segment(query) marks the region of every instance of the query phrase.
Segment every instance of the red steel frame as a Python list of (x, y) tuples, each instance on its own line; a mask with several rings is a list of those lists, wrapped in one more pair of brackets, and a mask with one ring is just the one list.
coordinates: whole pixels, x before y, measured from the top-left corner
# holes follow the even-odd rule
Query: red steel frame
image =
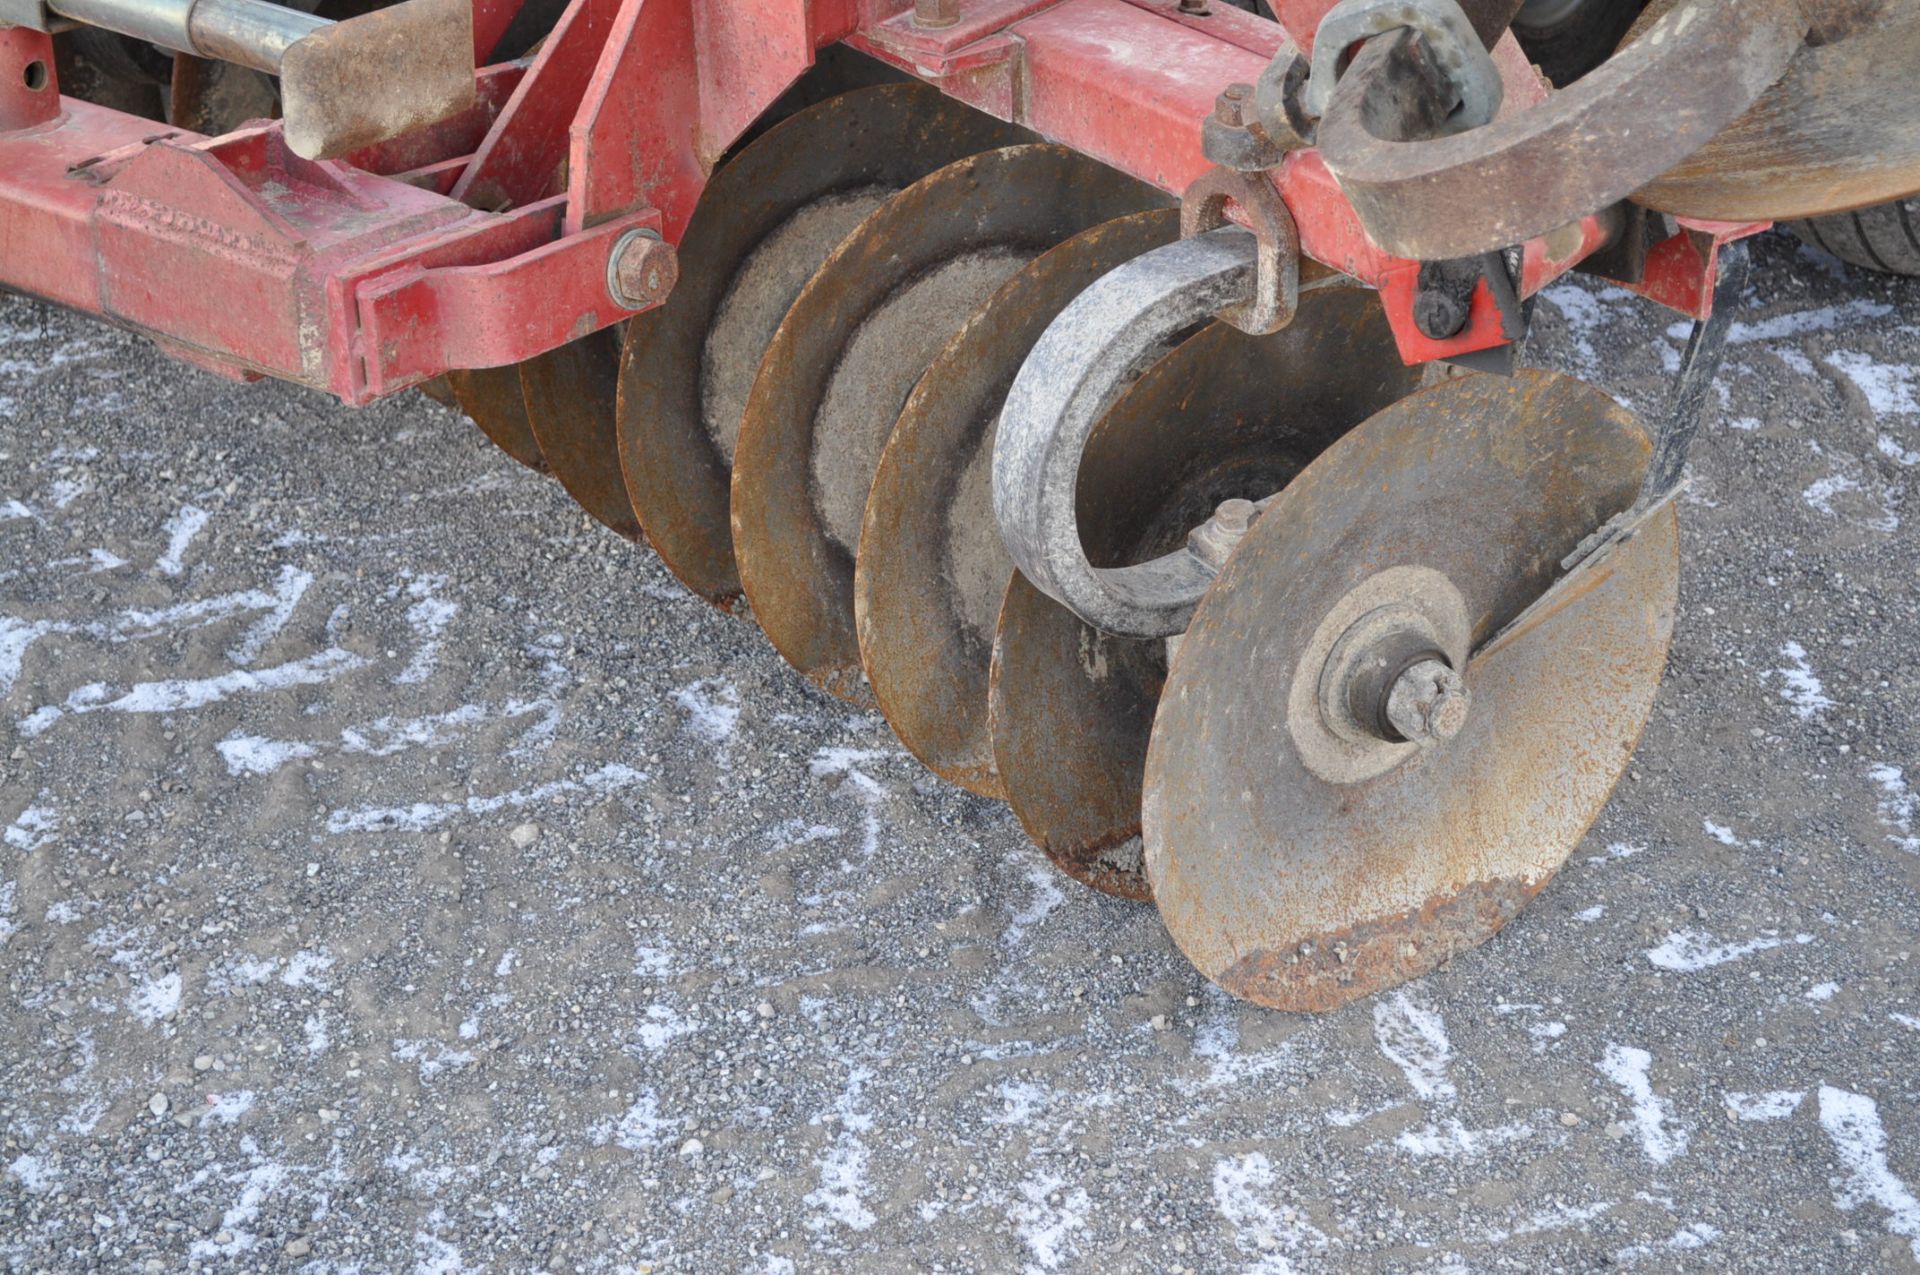
[[(483, 68), (477, 105), (464, 116), (337, 161), (305, 161), (287, 150), (276, 122), (209, 139), (59, 95), (49, 36), (0, 27), (0, 284), (149, 333), (173, 354), (230, 376), (279, 376), (361, 404), (455, 369), (511, 365), (630, 316), (607, 291), (608, 254), (625, 231), (648, 227), (677, 244), (712, 168), (752, 122), (812, 65), (817, 48), (842, 40), (961, 99), (1177, 194), (1208, 169), (1200, 127), (1226, 84), (1254, 81), (1289, 32), (1304, 47), (1331, 0), (1280, 0), (1282, 27), (1221, 4), (1205, 16), (1181, 13), (1177, 0), (960, 0), (960, 22), (934, 31), (915, 26), (908, 0), (574, 0), (532, 60)], [(1420, 336), (1410, 317), (1417, 266), (1373, 246), (1316, 151), (1295, 152), (1273, 176), (1310, 257), (1379, 288), (1409, 363), (1501, 344), (1500, 318), (1483, 284), (1466, 330), (1443, 342)], [(1693, 223), (1653, 250), (1640, 292), (1697, 316), (1710, 304), (1717, 246), (1762, 227)], [(1602, 245), (1600, 224), (1590, 218), (1525, 246), (1522, 294), (1532, 294)], [(1496, 51), (1510, 110), (1538, 101), (1545, 92), (1508, 36)], [(492, 49), (520, 0), (475, 0), (475, 49)]]

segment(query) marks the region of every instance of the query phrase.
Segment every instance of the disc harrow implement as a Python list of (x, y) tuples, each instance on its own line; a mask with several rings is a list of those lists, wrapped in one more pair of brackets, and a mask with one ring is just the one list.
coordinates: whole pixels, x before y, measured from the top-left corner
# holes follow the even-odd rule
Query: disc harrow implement
[[(1237, 5), (959, 0), (844, 6), (789, 0), (403, 0), (342, 18), (249, 0), (157, 8), (143, 0), (0, 0), (0, 284), (152, 334), (170, 351), (234, 377), (275, 376), (362, 404), (415, 388), (458, 407), (514, 461), (548, 475), (600, 525), (650, 546), (698, 598), (754, 617), (777, 652), (819, 690), (880, 709), (908, 749), (942, 779), (997, 800), (1062, 872), (1102, 893), (1153, 904), (1196, 969), (1236, 996), (1286, 1010), (1327, 1010), (1429, 971), (1509, 924), (1585, 836), (1648, 722), (1677, 611), (1677, 497), (1745, 269), (1744, 239), (1780, 217), (1860, 264), (1920, 273), (1920, 0), (1288, 0), (1278, 22)], [(1521, 364), (1533, 296), (1579, 269), (1692, 319), (1670, 411), (1643, 424), (1598, 388)]]

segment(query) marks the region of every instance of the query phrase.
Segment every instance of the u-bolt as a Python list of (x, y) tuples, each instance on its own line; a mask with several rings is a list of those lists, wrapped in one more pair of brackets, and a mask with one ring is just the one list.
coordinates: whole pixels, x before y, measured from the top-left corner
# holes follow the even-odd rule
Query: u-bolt
[(1075, 499), (1081, 457), (1093, 429), (1130, 384), (1183, 333), (1197, 323), (1255, 300), (1259, 248), (1252, 232), (1226, 226), (1146, 253), (1106, 274), (1066, 307), (1037, 342), (1013, 382), (1000, 416), (993, 461), (993, 499), (1004, 542), (1015, 563), (1031, 583), (1102, 631), (1140, 639), (1182, 633), (1218, 569), (1205, 553), (1184, 548), (1145, 563), (1121, 568), (1096, 568), (1088, 561), (1078, 530)]

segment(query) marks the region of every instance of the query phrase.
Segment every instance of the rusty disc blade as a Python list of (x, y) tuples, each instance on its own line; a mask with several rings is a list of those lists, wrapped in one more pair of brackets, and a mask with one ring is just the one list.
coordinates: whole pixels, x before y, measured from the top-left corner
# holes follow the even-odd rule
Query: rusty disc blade
[(740, 579), (757, 619), (783, 657), (819, 686), (853, 702), (869, 703), (853, 616), (854, 557), (869, 489), (888, 435), (920, 375), (973, 310), (1039, 253), (1082, 229), (1163, 202), (1163, 196), (1131, 178), (1057, 145), (1023, 145), (985, 152), (950, 164), (893, 197), (847, 236), (803, 289), (768, 346), (747, 402), (731, 477), (731, 518)]
[(642, 530), (628, 495), (619, 464), (615, 416), (620, 357), (619, 330), (605, 329), (520, 364), (520, 377), (527, 418), (548, 466), (567, 492), (594, 518), (622, 536), (637, 540)]
[[(1327, 287), (1302, 293), (1296, 320), (1278, 334), (1254, 338), (1218, 322), (1189, 338), (1154, 365), (1097, 426), (1083, 455), (1075, 498), (1083, 546), (1096, 567), (1128, 566), (1174, 550), (1227, 498), (1262, 499), (1283, 488), (1311, 459), (1347, 430), (1416, 387), (1420, 373), (1401, 364), (1376, 294), (1356, 287)], [(1154, 711), (1165, 675), (1165, 644), (1103, 635), (1016, 574), (1005, 591), (992, 657), (988, 714), (996, 764), (1007, 798), (1030, 837), (1068, 874), (1101, 891), (1131, 898), (1149, 897), (1139, 844), (1141, 779)]]
[(706, 600), (730, 609), (740, 595), (728, 511), (730, 473), (741, 417), (761, 357), (781, 320), (805, 284), (846, 233), (893, 194), (954, 159), (1030, 138), (1024, 131), (969, 108), (920, 83), (854, 90), (800, 111), (744, 147), (708, 184), (679, 248), (680, 280), (665, 304), (629, 320), (618, 398), (617, 425), (620, 458), (629, 495), (650, 542), (677, 577)]
[[(1885, 12), (1850, 15), (1844, 11), (1863, 8), (1859, 0), (1828, 1), (1826, 14), (1814, 9), (1815, 36), (1823, 41), (1800, 48), (1781, 79), (1746, 112), (1702, 148), (1634, 194), (1635, 201), (1663, 212), (1709, 219), (1745, 221), (1820, 216), (1920, 193), (1920, 0), (1893, 0), (1864, 6)], [(1840, 29), (1821, 31), (1823, 18)]]
[(456, 406), (478, 425), (487, 437), (511, 457), (530, 468), (543, 473), (550, 471), (529, 424), (518, 367), (450, 371), (445, 378)]
[(884, 449), (866, 504), (855, 569), (855, 611), (862, 661), (876, 699), (903, 744), (941, 777), (984, 796), (1002, 797), (987, 722), (988, 676), (997, 614), (1013, 567), (1000, 538), (991, 500), (991, 466), (997, 419), (1008, 389), (1032, 345), (1060, 311), (1105, 272), (1179, 236), (1179, 212), (1171, 207), (1134, 214), (1088, 229), (1038, 257), (977, 309), (936, 358), (911, 394)]
[[(1169, 933), (1198, 969), (1233, 994), (1279, 1009), (1322, 1011), (1418, 975), (1492, 935), (1547, 882), (1598, 814), (1637, 743), (1663, 670), (1677, 597), (1677, 526), (1669, 506), (1618, 550), (1611, 576), (1523, 636), (1468, 664), (1465, 657), (1550, 585), (1561, 561), (1591, 530), (1634, 501), (1651, 450), (1646, 432), (1603, 391), (1551, 373), (1530, 370), (1510, 379), (1479, 375), (1430, 388), (1376, 415), (1318, 458), (1258, 520), (1200, 606), (1175, 659), (1148, 749), (1143, 813), (1146, 868)], [(1348, 614), (1367, 619), (1448, 591), (1471, 703), (1460, 733), (1432, 746), (1377, 741), (1348, 755), (1327, 751), (1326, 675)]]

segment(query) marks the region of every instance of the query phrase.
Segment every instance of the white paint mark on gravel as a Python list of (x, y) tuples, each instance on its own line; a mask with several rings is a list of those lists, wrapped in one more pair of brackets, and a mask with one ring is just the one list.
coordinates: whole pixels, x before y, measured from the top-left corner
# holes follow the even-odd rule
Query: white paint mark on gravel
[(1324, 1251), (1328, 1246), (1327, 1236), (1290, 1208), (1280, 1208), (1270, 1202), (1278, 1182), (1269, 1158), (1259, 1151), (1217, 1159), (1211, 1176), (1215, 1207), (1234, 1229), (1235, 1246), (1253, 1261), (1243, 1269), (1243, 1275), (1293, 1275), (1291, 1257)]
[(1721, 1238), (1722, 1233), (1718, 1228), (1703, 1222), (1695, 1222), (1683, 1226), (1667, 1239), (1647, 1244), (1629, 1246), (1614, 1253), (1614, 1264), (1624, 1267), (1635, 1266), (1651, 1258), (1664, 1257), (1670, 1265), (1671, 1258), (1666, 1255), (1705, 1248)]
[(1373, 1012), (1376, 1039), (1383, 1055), (1400, 1067), (1417, 1095), (1424, 1100), (1449, 1100), (1456, 1096), (1456, 1090), (1446, 1073), (1453, 1053), (1442, 1019), (1437, 1012), (1416, 1003), (1405, 990), (1399, 990), (1386, 1000), (1376, 1003)]
[(1807, 721), (1833, 705), (1807, 659), (1807, 653), (1798, 642), (1788, 641), (1781, 646), (1779, 653), (1790, 662), (1790, 666), (1774, 670), (1768, 677), (1779, 677), (1782, 682), (1779, 697), (1788, 701), (1797, 717)]
[(59, 820), (55, 808), (50, 804), (48, 791), (42, 790), (35, 799), (34, 803), (25, 808), (0, 834), (0, 842), (26, 853), (30, 853), (49, 843), (59, 830)]
[(1753, 1122), (1770, 1122), (1788, 1118), (1798, 1109), (1804, 1098), (1804, 1091), (1778, 1091), (1754, 1092), (1730, 1091), (1723, 1096), (1729, 1112), (1738, 1120)]
[(617, 1118), (610, 1117), (594, 1124), (589, 1130), (589, 1140), (598, 1147), (611, 1143), (626, 1150), (638, 1152), (665, 1146), (671, 1132), (684, 1123), (678, 1119), (662, 1117), (659, 1112), (658, 1096), (654, 1090), (648, 1089), (638, 1094), (627, 1110)]
[(256, 1098), (255, 1092), (250, 1090), (241, 1090), (225, 1093), (210, 1093), (206, 1095), (206, 1105), (199, 1122), (204, 1125), (210, 1122), (231, 1126), (255, 1106)]
[(583, 793), (609, 794), (636, 786), (647, 781), (646, 773), (615, 762), (575, 779), (561, 779), (503, 793), (438, 803), (419, 803), (396, 807), (361, 807), (330, 812), (326, 830), (333, 834), (380, 831), (418, 832), (432, 829), (459, 815), (480, 815), (547, 802), (559, 797)]
[[(188, 1256), (204, 1261), (216, 1257), (230, 1257), (253, 1248), (259, 1238), (246, 1228), (257, 1220), (261, 1209), (270, 1195), (285, 1184), (288, 1172), (285, 1166), (269, 1162), (230, 1176), (228, 1180), (240, 1182), (241, 1189), (233, 1205), (225, 1210), (215, 1238), (193, 1241)], [(224, 1243), (218, 1239), (218, 1235), (230, 1236)], [(251, 1139), (242, 1144), (252, 1151)]]
[(319, 750), (312, 745), (295, 741), (276, 741), (265, 737), (235, 733), (215, 744), (231, 776), (258, 776), (270, 774), (292, 761), (315, 757)]
[(160, 574), (176, 577), (182, 574), (184, 569), (184, 557), (190, 545), (210, 521), (210, 513), (190, 504), (182, 507), (162, 528), (167, 540), (166, 547), (155, 562), (154, 567)]
[(823, 1232), (837, 1225), (863, 1232), (875, 1225), (876, 1217), (863, 1201), (870, 1150), (858, 1135), (872, 1128), (872, 1117), (861, 1109), (862, 1090), (874, 1074), (868, 1066), (855, 1066), (850, 1069), (847, 1086), (830, 1112), (812, 1122), (837, 1124), (840, 1130), (817, 1163), (821, 1184), (804, 1198), (803, 1203), (818, 1211), (805, 1223), (810, 1231)]
[(31, 738), (42, 733), (63, 716), (103, 711), (146, 714), (196, 710), (240, 694), (252, 694), (322, 683), (365, 666), (369, 661), (341, 648), (329, 648), (304, 658), (260, 671), (239, 670), (208, 678), (134, 683), (116, 696), (113, 687), (97, 682), (73, 691), (62, 706), (43, 706), (17, 724), (21, 735)]
[(653, 1004), (644, 1011), (644, 1020), (636, 1030), (636, 1036), (644, 1050), (657, 1053), (675, 1039), (694, 1033), (700, 1029), (700, 1024), (684, 1017), (670, 1006), (663, 1004)]
[(1073, 1241), (1074, 1233), (1085, 1229), (1092, 1212), (1091, 1200), (1085, 1189), (1078, 1187), (1063, 1191), (1064, 1179), (1054, 1174), (1040, 1173), (1023, 1180), (1017, 1187), (1019, 1199), (1010, 1203), (1008, 1213), (1015, 1225), (1015, 1232), (1032, 1257), (1023, 1267), (1024, 1275), (1037, 1275), (1058, 1270), (1076, 1251)]
[(421, 1079), (426, 1082), (447, 1071), (465, 1068), (475, 1062), (475, 1055), (467, 1051), (456, 1049), (444, 1042), (432, 1039), (395, 1039), (392, 1043), (392, 1055), (399, 1060), (417, 1063)]
[(1630, 1104), (1633, 1128), (1647, 1157), (1656, 1164), (1663, 1165), (1685, 1152), (1689, 1142), (1689, 1133), (1673, 1120), (1669, 1102), (1654, 1093), (1650, 1082), (1651, 1056), (1645, 1049), (1611, 1043), (1598, 1068), (1624, 1092)]
[(1737, 848), (1747, 845), (1731, 828), (1709, 819), (1702, 819), (1703, 831), (1712, 839), (1726, 846)]
[(416, 646), (407, 666), (393, 678), (395, 684), (408, 685), (425, 682), (437, 666), (444, 643), (444, 634), (459, 610), (459, 605), (437, 595), (449, 584), (446, 576), (422, 575), (408, 580), (404, 591), (414, 600), (406, 613), (406, 619), (416, 638)]
[[(1867, 319), (1878, 318), (1891, 313), (1892, 307), (1885, 303), (1859, 299), (1748, 322), (1735, 321), (1729, 325), (1726, 340), (1728, 344), (1776, 341), (1832, 330)], [(1690, 324), (1684, 321), (1673, 326), (1683, 337)]]
[(1879, 816), (1883, 824), (1894, 832), (1887, 839), (1906, 852), (1920, 855), (1920, 836), (1914, 835), (1914, 821), (1920, 810), (1920, 797), (1909, 786), (1902, 768), (1879, 762), (1870, 768), (1869, 776), (1880, 788), (1883, 794), (1878, 806)]
[(1839, 992), (1839, 984), (1834, 982), (1823, 982), (1810, 987), (1803, 995), (1806, 1000), (1817, 1003), (1831, 1000)]
[(1818, 1097), (1820, 1120), (1847, 1175), (1844, 1180), (1836, 1180), (1834, 1202), (1845, 1213), (1864, 1203), (1873, 1203), (1888, 1213), (1887, 1230), (1910, 1240), (1914, 1258), (1920, 1261), (1920, 1200), (1892, 1170), (1887, 1159), (1887, 1141), (1876, 1102), (1868, 1096), (1822, 1084)]
[(1774, 931), (1766, 931), (1744, 942), (1724, 943), (1717, 941), (1711, 933), (1690, 929), (1670, 933), (1658, 946), (1646, 950), (1645, 957), (1656, 967), (1675, 972), (1692, 973), (1728, 963), (1754, 953), (1793, 944), (1813, 943), (1814, 935), (1802, 933), (1787, 938)]
[(176, 1013), (180, 1004), (183, 990), (182, 977), (177, 971), (170, 971), (154, 977), (142, 979), (135, 984), (128, 998), (128, 1010), (143, 1023), (150, 1026)]
[(737, 729), (741, 713), (739, 691), (731, 684), (717, 677), (697, 681), (674, 692), (673, 701), (688, 716), (687, 727), (696, 737), (712, 743), (723, 744), (731, 740)]
[(1292, 1042), (1285, 1042), (1271, 1049), (1250, 1053), (1239, 1053), (1240, 1034), (1238, 1025), (1241, 1002), (1230, 997), (1216, 985), (1208, 983), (1202, 994), (1206, 999), (1206, 1009), (1195, 1029), (1191, 1048), (1194, 1055), (1209, 1064), (1209, 1074), (1202, 1083), (1209, 1089), (1223, 1088), (1283, 1070), (1293, 1062)]
[(52, 1191), (64, 1176), (62, 1172), (43, 1157), (24, 1152), (7, 1165), (8, 1173), (14, 1176), (30, 1194), (45, 1194)]
[(1003, 946), (1011, 949), (1019, 945), (1030, 930), (1068, 900), (1058, 886), (1059, 872), (1050, 864), (1028, 853), (1023, 866), (1028, 882), (1035, 891), (1028, 904), (1010, 918), (1002, 937)]

